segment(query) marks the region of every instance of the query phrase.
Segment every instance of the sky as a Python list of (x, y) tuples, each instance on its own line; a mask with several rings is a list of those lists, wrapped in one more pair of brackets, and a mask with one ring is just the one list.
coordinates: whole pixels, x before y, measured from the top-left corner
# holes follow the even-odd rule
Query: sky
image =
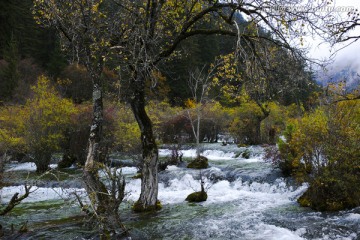
[[(308, 46), (310, 46), (309, 56), (313, 58), (320, 59), (324, 59), (328, 58), (337, 50), (338, 50), (334, 57), (334, 62), (329, 66), (329, 70), (331, 69), (335, 71), (339, 69), (340, 70), (346, 67), (349, 67), (354, 70), (360, 73), (360, 40), (349, 45), (350, 46), (345, 47), (349, 42), (346, 44), (340, 44), (335, 47), (335, 49), (330, 47), (329, 43), (325, 43), (315, 37), (316, 38), (307, 38), (305, 39)], [(354, 7), (360, 10), (360, 0), (335, 0), (335, 6), (349, 6)], [(352, 31), (352, 35), (360, 35), (360, 25)]]

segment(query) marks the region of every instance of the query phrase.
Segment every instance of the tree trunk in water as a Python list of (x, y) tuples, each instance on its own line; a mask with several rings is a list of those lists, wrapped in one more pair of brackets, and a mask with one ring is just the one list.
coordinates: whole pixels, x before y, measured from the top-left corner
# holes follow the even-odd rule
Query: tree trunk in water
[(101, 87), (99, 83), (94, 83), (93, 90), (93, 115), (92, 124), (90, 130), (88, 153), (84, 168), (84, 172), (91, 172), (95, 168), (97, 168), (96, 163), (100, 162), (99, 161), (100, 151), (100, 143), (102, 136), (103, 115), (103, 111), (102, 92)]
[(254, 140), (253, 144), (259, 144), (263, 142), (263, 140), (261, 136), (261, 125), (262, 121), (266, 119), (269, 115), (270, 112), (262, 112), (264, 113), (263, 116), (258, 117), (257, 120), (255, 128), (255, 133)]
[(161, 207), (157, 200), (158, 195), (158, 150), (153, 133), (152, 127), (152, 123), (147, 114), (145, 110), (145, 96), (144, 89), (145, 79), (140, 77), (136, 81), (132, 82), (133, 88), (133, 95), (130, 101), (131, 106), (132, 110), (141, 132), (142, 152), (142, 174), (141, 193), (138, 201), (134, 205), (133, 209), (138, 212), (155, 210)]
[(40, 152), (34, 154), (35, 159), (34, 160), (36, 167), (36, 172), (39, 173), (43, 173), (49, 170), (50, 169), (49, 165), (51, 160), (51, 153), (48, 153), (40, 151)]
[(255, 131), (254, 144), (260, 144), (262, 142), (261, 133), (261, 122), (267, 118), (270, 114), (270, 110), (268, 110), (265, 108), (263, 106), (260, 102), (257, 101), (256, 103), (260, 108), (263, 114), (263, 115), (258, 117), (257, 120), (256, 126), (255, 127)]
[(201, 117), (201, 113), (200, 111), (202, 110), (197, 110), (197, 121), (196, 138), (196, 150), (197, 158), (201, 157), (200, 156), (200, 125)]
[(260, 118), (258, 119), (257, 120), (255, 128), (254, 139), (252, 144), (260, 144), (261, 142), (261, 121), (262, 121)]
[(100, 159), (102, 154), (101, 149), (103, 118), (103, 105), (101, 83), (100, 78), (101, 70), (97, 75), (93, 76), (93, 116), (89, 139), (87, 158), (83, 170), (83, 179), (85, 183), (85, 187), (92, 204), (93, 209), (100, 228), (100, 239), (107, 239), (112, 236), (126, 233), (125, 227), (121, 223), (118, 210), (120, 203), (117, 201), (116, 196), (111, 195), (111, 194), (106, 187), (101, 181), (98, 175), (98, 170), (102, 168), (102, 165)]

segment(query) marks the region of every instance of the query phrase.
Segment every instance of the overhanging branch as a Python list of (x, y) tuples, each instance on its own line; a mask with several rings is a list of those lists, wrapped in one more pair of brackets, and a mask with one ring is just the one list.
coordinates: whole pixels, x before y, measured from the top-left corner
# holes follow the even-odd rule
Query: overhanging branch
[(175, 50), (178, 45), (184, 40), (190, 37), (197, 35), (222, 35), (233, 36), (233, 37), (237, 36), (237, 33), (232, 31), (219, 29), (209, 29), (211, 30), (203, 29), (196, 29), (198, 30), (193, 30), (189, 32), (184, 33), (178, 36), (172, 44), (166, 49), (160, 53), (154, 62), (154, 66), (156, 64), (164, 58), (165, 58), (171, 55)]

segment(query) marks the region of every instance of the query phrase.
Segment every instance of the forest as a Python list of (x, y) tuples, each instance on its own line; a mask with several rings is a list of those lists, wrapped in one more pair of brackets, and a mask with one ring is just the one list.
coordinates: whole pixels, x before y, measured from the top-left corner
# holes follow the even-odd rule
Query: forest
[(2, 0), (0, 4), (0, 205), (0, 238), (11, 239), (278, 239), (358, 239), (360, 234), (360, 86), (346, 89), (346, 78), (339, 82), (329, 82), (324, 86), (318, 83), (316, 72), (327, 63), (309, 57), (304, 42), (310, 33), (333, 46), (358, 40), (351, 32), (360, 25), (359, 9), (350, 9), (342, 15), (321, 9), (333, 5), (332, 1), (298, 1), (302, 10), (290, 6), (287, 0), (252, 1), (151, 0), (147, 1), (109, 0)]

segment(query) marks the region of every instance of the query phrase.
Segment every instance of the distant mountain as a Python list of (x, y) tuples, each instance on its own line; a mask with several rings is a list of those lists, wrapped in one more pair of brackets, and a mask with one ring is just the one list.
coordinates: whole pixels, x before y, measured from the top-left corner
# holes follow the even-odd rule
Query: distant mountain
[(349, 67), (344, 67), (346, 68), (338, 69), (333, 69), (326, 71), (319, 71), (316, 75), (316, 80), (320, 85), (325, 86), (326, 86), (331, 83), (338, 83), (344, 81), (346, 84), (346, 91), (349, 92), (355, 89), (360, 88), (360, 73), (353, 69)]

